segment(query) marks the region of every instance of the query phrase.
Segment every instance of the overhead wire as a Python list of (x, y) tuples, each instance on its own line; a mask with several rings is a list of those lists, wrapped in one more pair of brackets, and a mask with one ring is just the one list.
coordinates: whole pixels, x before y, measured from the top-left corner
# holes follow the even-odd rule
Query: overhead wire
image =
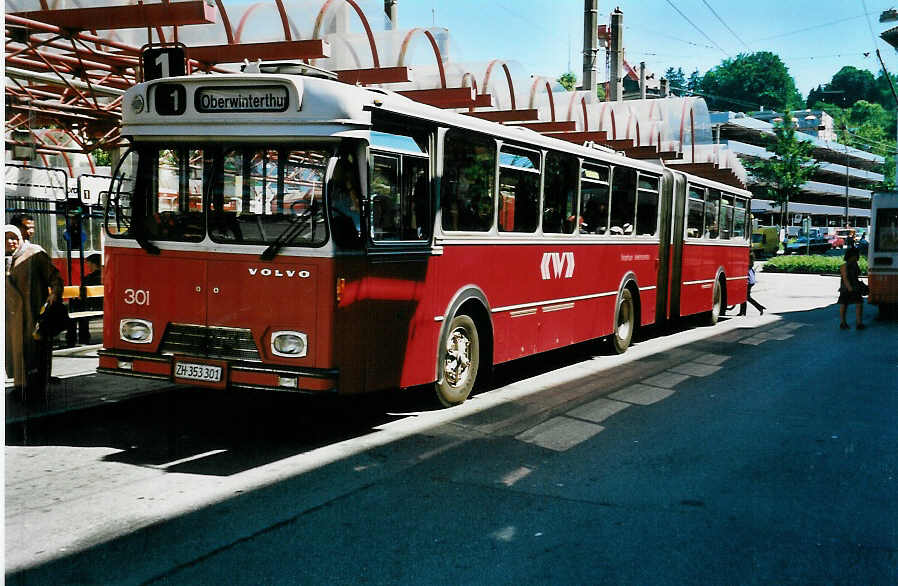
[(699, 27), (690, 19), (670, 0), (666, 0), (669, 5), (683, 18), (692, 26), (698, 31), (710, 42), (718, 49), (722, 52), (728, 57), (730, 57), (729, 53), (725, 50), (706, 34), (704, 30)]
[(751, 50), (747, 43), (731, 28), (706, 0), (701, 0), (705, 5), (712, 13), (717, 19), (748, 51), (752, 51)]

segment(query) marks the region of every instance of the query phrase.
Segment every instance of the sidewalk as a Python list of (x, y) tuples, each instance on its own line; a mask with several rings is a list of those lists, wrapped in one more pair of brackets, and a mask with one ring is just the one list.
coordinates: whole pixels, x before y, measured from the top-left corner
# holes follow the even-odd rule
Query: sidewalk
[(59, 378), (61, 382), (51, 384), (46, 403), (38, 405), (24, 405), (14, 397), (12, 379), (6, 378), (5, 416), (6, 424), (15, 423), (31, 419), (123, 400), (144, 394), (155, 393), (175, 386), (170, 382), (109, 375), (96, 373), (99, 360), (97, 351), (101, 348), (100, 344), (54, 350), (53, 355), (52, 375)]

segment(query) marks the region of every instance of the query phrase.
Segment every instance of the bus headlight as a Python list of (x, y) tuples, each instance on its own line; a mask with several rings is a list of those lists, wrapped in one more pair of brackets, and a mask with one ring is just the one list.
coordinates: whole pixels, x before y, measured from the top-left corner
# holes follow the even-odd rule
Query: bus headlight
[(278, 356), (289, 357), (302, 357), (307, 355), (307, 336), (305, 333), (293, 331), (276, 331), (271, 334), (271, 347), (272, 353)]
[(120, 321), (120, 337), (123, 341), (141, 344), (150, 343), (153, 338), (153, 330), (152, 323), (146, 320), (134, 319), (124, 319)]

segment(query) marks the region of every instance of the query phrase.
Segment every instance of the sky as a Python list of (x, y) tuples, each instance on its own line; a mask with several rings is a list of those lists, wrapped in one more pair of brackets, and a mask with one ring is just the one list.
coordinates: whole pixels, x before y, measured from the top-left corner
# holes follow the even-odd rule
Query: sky
[[(879, 23), (880, 12), (898, 6), (898, 0), (757, 0), (749, 1), (715, 0), (599, 0), (599, 24), (610, 22), (610, 12), (617, 6), (624, 12), (625, 59), (635, 68), (644, 60), (648, 69), (660, 76), (669, 67), (682, 68), (687, 77), (696, 68), (700, 74), (741, 53), (769, 51), (781, 56), (804, 99), (812, 88), (827, 83), (842, 66), (851, 65), (877, 74), (881, 67), (875, 53), (878, 47), (889, 72), (898, 74), (898, 53), (878, 35), (898, 23)], [(584, 0), (399, 0), (399, 29), (434, 25), (449, 28), (455, 61), (485, 61), (495, 58), (520, 61), (528, 72), (556, 78), (569, 69), (582, 76), (583, 16)], [(599, 79), (604, 80), (604, 50), (599, 56)]]

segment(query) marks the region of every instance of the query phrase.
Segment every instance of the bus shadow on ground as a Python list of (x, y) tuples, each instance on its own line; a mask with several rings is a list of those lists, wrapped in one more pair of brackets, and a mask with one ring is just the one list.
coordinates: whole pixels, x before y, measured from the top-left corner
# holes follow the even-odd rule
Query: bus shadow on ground
[[(265, 392), (208, 390), (199, 388), (177, 389), (90, 408), (7, 425), (6, 440), (8, 446), (58, 446), (115, 448), (120, 451), (103, 457), (103, 461), (158, 468), (170, 472), (227, 476), (343, 441), (378, 433), (379, 426), (424, 412), (440, 410), (430, 385), (403, 390), (393, 390), (352, 397), (296, 395)], [(608, 340), (595, 340), (498, 365), (480, 393), (484, 393), (552, 371), (614, 353)], [(689, 318), (641, 329), (634, 336), (633, 345), (699, 327), (701, 318)]]

